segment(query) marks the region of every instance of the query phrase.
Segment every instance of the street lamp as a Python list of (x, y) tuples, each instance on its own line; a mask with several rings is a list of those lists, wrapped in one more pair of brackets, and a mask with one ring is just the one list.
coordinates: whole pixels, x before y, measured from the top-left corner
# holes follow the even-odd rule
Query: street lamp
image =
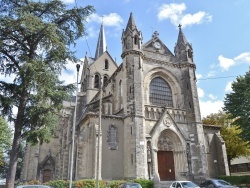
[(101, 173), (101, 170), (100, 165), (101, 167), (100, 161), (101, 145), (100, 147), (101, 143), (101, 138), (100, 140), (101, 132), (101, 122), (102, 106), (102, 81), (100, 78), (100, 95), (99, 110), (99, 119), (98, 134), (98, 140), (97, 155), (97, 159), (96, 174), (96, 188), (99, 188), (99, 178), (101, 177), (99, 177)]
[(217, 160), (214, 160), (215, 169), (216, 179), (218, 177), (218, 173)]
[(79, 64), (76, 64), (77, 74), (77, 78), (76, 93), (75, 104), (75, 108), (73, 122), (72, 138), (71, 156), (71, 160), (70, 173), (70, 177), (69, 188), (73, 187), (72, 186), (72, 182), (73, 168), (73, 164), (74, 150), (75, 134), (76, 120), (77, 104), (78, 87), (78, 78), (80, 66)]

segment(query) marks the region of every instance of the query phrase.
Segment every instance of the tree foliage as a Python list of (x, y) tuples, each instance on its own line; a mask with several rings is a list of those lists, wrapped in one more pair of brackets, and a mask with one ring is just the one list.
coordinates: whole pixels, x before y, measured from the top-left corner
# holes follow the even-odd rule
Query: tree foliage
[(232, 120), (228, 118), (228, 114), (227, 114), (222, 111), (217, 112), (219, 113), (213, 113), (209, 115), (208, 116), (203, 118), (202, 121), (205, 124), (214, 125), (227, 126), (227, 125), (232, 123)]
[(227, 156), (229, 164), (230, 165), (232, 160), (236, 158), (238, 158), (242, 156), (249, 157), (250, 155), (250, 142), (248, 141), (243, 140), (241, 137), (242, 129), (238, 126), (231, 126), (229, 127), (223, 127), (221, 131), (222, 138), (223, 138), (226, 144)]
[[(0, 81), (0, 110), (3, 116), (7, 117), (9, 121), (14, 123), (14, 137), (13, 141), (7, 180), (7, 187), (13, 187), (14, 179), (21, 139), (25, 138), (34, 144), (48, 142), (53, 133), (54, 128), (57, 122), (57, 113), (62, 107), (63, 100), (67, 99), (70, 94), (75, 88), (73, 84), (65, 85), (58, 78), (68, 61), (77, 62), (78, 60), (70, 49), (71, 45), (74, 45), (76, 40), (85, 34), (85, 29), (84, 24), (86, 19), (94, 10), (92, 6), (81, 7), (77, 7), (69, 9), (59, 0), (40, 1), (24, 0), (0, 0), (0, 71), (6, 75), (14, 75), (13, 82)], [(17, 114), (13, 114), (13, 108), (17, 108)]]
[(12, 132), (7, 123), (1, 116), (0, 119), (0, 167), (3, 167), (5, 164), (4, 158), (4, 154), (6, 154), (9, 149), (10, 149), (12, 141)]
[(225, 142), (226, 146), (227, 156), (229, 165), (230, 165), (232, 160), (239, 157), (244, 156), (248, 157), (250, 154), (250, 145), (249, 141), (244, 140), (241, 136), (242, 132), (242, 130), (239, 126), (235, 125), (234, 119), (229, 119), (230, 115), (225, 113), (225, 112), (220, 111), (217, 113), (213, 113), (202, 119), (203, 124), (217, 125), (221, 125), (222, 127), (221, 131), (221, 135)]
[(240, 126), (242, 130), (241, 135), (246, 139), (250, 141), (250, 69), (244, 76), (240, 76), (235, 79), (237, 80), (232, 83), (232, 92), (226, 95), (224, 102), (224, 111), (230, 114), (230, 119), (235, 118), (234, 124)]

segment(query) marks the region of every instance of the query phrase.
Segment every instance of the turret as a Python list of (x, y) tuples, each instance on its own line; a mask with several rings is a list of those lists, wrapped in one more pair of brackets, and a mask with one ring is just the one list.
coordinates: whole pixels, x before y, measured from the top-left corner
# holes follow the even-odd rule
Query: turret
[(187, 40), (185, 36), (182, 31), (181, 26), (180, 24), (179, 27), (179, 33), (176, 45), (174, 51), (175, 55), (180, 61), (181, 62), (185, 62), (194, 63), (193, 60), (193, 50), (191, 45)]
[(122, 50), (123, 52), (131, 50), (140, 50), (141, 48), (142, 39), (142, 35), (141, 33), (137, 28), (134, 20), (133, 15), (134, 14), (130, 13), (130, 16), (125, 30), (123, 30), (122, 37)]

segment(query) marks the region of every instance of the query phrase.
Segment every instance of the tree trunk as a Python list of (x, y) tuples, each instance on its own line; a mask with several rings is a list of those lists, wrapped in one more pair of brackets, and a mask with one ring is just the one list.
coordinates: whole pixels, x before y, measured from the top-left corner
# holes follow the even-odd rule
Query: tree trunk
[(15, 128), (14, 138), (13, 141), (12, 150), (11, 150), (9, 166), (7, 175), (6, 186), (8, 188), (14, 188), (15, 177), (17, 164), (18, 155), (21, 139), (21, 131), (19, 129)]
[(231, 177), (231, 158), (228, 158), (228, 162), (229, 174)]
[(21, 137), (22, 132), (21, 131), (23, 126), (23, 122), (24, 112), (26, 102), (25, 95), (25, 89), (24, 89), (22, 97), (21, 97), (18, 109), (16, 122), (15, 123), (15, 128), (13, 141), (12, 148), (10, 156), (9, 166), (6, 181), (6, 188), (14, 188), (15, 178), (17, 165), (18, 153), (20, 149)]

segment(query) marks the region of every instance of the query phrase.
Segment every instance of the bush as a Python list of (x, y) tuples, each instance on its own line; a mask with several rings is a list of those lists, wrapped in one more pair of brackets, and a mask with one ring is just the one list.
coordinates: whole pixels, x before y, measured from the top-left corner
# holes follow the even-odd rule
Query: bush
[[(53, 180), (55, 181), (50, 181), (45, 184), (51, 186), (53, 187), (56, 188), (64, 188), (69, 187), (69, 181), (61, 180)], [(72, 182), (72, 187), (75, 187), (75, 182)]]
[(137, 179), (135, 180), (134, 181), (134, 182), (139, 183), (142, 187), (143, 188), (153, 188), (154, 186), (154, 182), (150, 180), (144, 179)]
[(250, 186), (250, 175), (246, 175), (244, 176), (220, 176), (219, 179), (222, 179), (232, 184), (233, 185), (241, 186), (242, 185), (246, 185)]
[[(75, 188), (95, 188), (96, 182), (96, 180), (92, 179), (82, 179), (84, 180), (73, 181), (72, 183), (72, 187)], [(123, 180), (118, 180), (110, 181), (102, 180), (100, 181), (99, 182), (99, 187), (102, 188), (119, 188), (119, 186), (123, 183), (127, 181)], [(56, 180), (48, 182), (45, 184), (56, 188), (68, 188), (69, 186), (69, 181), (61, 180)], [(153, 181), (149, 180), (141, 179), (134, 179), (136, 180), (131, 180), (131, 182), (135, 182), (141, 184), (142, 188), (153, 188), (154, 186), (154, 185)]]

